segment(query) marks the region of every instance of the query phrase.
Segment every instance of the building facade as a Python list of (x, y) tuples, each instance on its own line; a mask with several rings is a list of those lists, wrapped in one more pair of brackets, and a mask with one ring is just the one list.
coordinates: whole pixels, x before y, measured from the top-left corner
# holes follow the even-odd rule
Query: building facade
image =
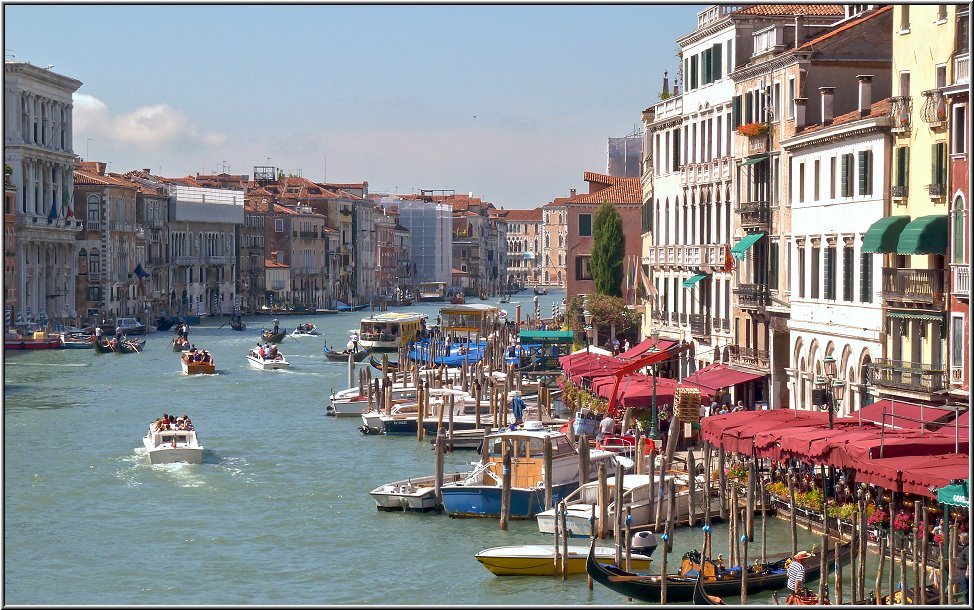
[(566, 287), (566, 247), (567, 233), (565, 201), (576, 195), (575, 189), (571, 189), (569, 198), (557, 198), (542, 207), (543, 218), (542, 223), (543, 238), (541, 255), (542, 284), (562, 288)]
[(507, 228), (507, 253), (508, 269), (506, 283), (511, 288), (540, 285), (542, 280), (540, 255), (543, 238), (543, 213), (540, 207), (532, 210), (507, 210), (504, 218)]

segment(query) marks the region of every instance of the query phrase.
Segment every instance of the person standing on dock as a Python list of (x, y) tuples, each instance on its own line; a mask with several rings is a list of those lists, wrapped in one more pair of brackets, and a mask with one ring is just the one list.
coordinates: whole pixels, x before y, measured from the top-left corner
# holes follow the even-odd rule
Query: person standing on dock
[(607, 414), (599, 423), (599, 432), (596, 439), (601, 442), (606, 436), (614, 434), (616, 422), (614, 418)]

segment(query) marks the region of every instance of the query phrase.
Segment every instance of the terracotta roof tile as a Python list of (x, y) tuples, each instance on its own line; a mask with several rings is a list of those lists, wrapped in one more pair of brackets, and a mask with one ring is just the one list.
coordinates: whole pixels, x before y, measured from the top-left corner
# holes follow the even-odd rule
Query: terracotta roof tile
[(734, 14), (747, 15), (790, 16), (797, 15), (820, 16), (844, 16), (844, 5), (836, 4), (792, 4), (759, 4), (746, 7), (735, 12)]
[(264, 263), (265, 268), (289, 268), (289, 265), (281, 263), (279, 263), (272, 259), (265, 259), (265, 265)]
[(852, 19), (847, 23), (805, 43), (800, 46), (798, 50), (808, 49), (840, 34), (858, 26), (870, 20), (886, 13), (892, 11), (892, 5), (887, 5), (869, 14), (857, 19)]
[(815, 124), (809, 125), (795, 134), (796, 136), (810, 133), (838, 125), (849, 123), (859, 120), (866, 119), (872, 119), (891, 114), (892, 107), (891, 98), (887, 98), (871, 104), (870, 113), (863, 118), (857, 109), (834, 118), (831, 124), (827, 125), (819, 124)]
[(542, 220), (543, 213), (540, 207), (533, 209), (515, 209), (507, 210), (506, 220), (509, 222), (537, 222)]
[(554, 207), (563, 207), (569, 200), (569, 198), (563, 197), (559, 197), (541, 207), (543, 208)]
[(637, 177), (618, 177), (590, 172), (585, 172), (584, 177), (590, 184), (605, 185), (604, 187), (593, 192), (577, 195), (567, 200), (567, 204), (600, 204), (607, 201), (616, 204), (642, 204), (642, 192), (641, 179)]

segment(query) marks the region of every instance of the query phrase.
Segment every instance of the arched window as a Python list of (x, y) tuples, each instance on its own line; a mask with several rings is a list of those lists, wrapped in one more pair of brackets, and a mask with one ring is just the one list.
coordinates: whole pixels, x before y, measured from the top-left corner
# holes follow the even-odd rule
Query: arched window
[(86, 217), (87, 221), (87, 228), (92, 229), (100, 229), (100, 199), (98, 195), (92, 194), (87, 197), (87, 213)]
[(965, 250), (966, 246), (965, 240), (966, 232), (964, 213), (964, 200), (963, 195), (958, 194), (954, 201), (952, 213), (952, 221), (953, 225), (952, 236), (953, 246), (951, 250), (952, 254), (952, 263), (959, 264), (966, 262)]
[(93, 248), (90, 252), (88, 256), (88, 274), (100, 274), (100, 259), (99, 252), (97, 248)]
[(86, 249), (82, 248), (78, 254), (78, 271), (80, 275), (87, 275), (88, 271), (88, 254)]

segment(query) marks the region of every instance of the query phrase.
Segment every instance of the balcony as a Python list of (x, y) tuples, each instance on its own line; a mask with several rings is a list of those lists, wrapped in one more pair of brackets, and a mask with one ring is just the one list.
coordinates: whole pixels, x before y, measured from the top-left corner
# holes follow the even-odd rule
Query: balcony
[(882, 299), (929, 305), (939, 304), (943, 302), (944, 294), (944, 280), (942, 271), (931, 269), (911, 269), (883, 268)]
[(944, 95), (937, 89), (925, 91), (922, 94), (924, 101), (921, 110), (921, 119), (933, 128), (942, 127), (946, 125), (946, 101)]
[(953, 84), (965, 84), (969, 82), (969, 53), (963, 53), (954, 58)]
[(763, 201), (743, 203), (734, 210), (740, 215), (740, 224), (743, 229), (748, 230), (753, 228), (756, 229), (768, 230), (770, 218), (770, 207), (768, 202)]
[(929, 196), (933, 198), (942, 197), (946, 196), (947, 190), (947, 186), (944, 184), (928, 184), (927, 189)]
[(165, 221), (161, 219), (153, 219), (146, 221), (146, 226), (150, 228), (156, 229), (163, 228)]
[(891, 110), (892, 126), (891, 131), (894, 133), (904, 133), (909, 132), (912, 122), (912, 98), (908, 96), (891, 97)]
[(284, 290), (287, 286), (287, 281), (272, 281), (268, 283), (268, 289), (275, 291)]
[(711, 334), (711, 329), (710, 318), (702, 314), (690, 314), (689, 317), (690, 332), (693, 337), (703, 339), (709, 339)]
[(314, 239), (318, 238), (319, 234), (315, 231), (298, 231), (298, 237), (309, 239)]
[(680, 313), (679, 316), (679, 320), (681, 325), (686, 325), (688, 321), (688, 317), (686, 313)]
[(904, 198), (908, 196), (908, 186), (904, 185), (892, 185), (891, 188), (891, 196), (894, 198)]
[(765, 284), (741, 284), (732, 291), (738, 296), (738, 305), (741, 307), (755, 308), (760, 307), (767, 307), (770, 303), (770, 295), (768, 286)]
[(756, 369), (766, 370), (770, 370), (770, 363), (769, 352), (766, 350), (731, 345), (729, 350), (730, 362)]
[(885, 359), (877, 359), (868, 365), (867, 371), (868, 379), (872, 385), (882, 388), (893, 388), (926, 393), (939, 392), (946, 387), (947, 378), (946, 371), (941, 368), (934, 368), (927, 364)]
[(951, 291), (953, 295), (961, 297), (969, 298), (970, 274), (970, 267), (964, 264), (951, 265), (952, 271)]

